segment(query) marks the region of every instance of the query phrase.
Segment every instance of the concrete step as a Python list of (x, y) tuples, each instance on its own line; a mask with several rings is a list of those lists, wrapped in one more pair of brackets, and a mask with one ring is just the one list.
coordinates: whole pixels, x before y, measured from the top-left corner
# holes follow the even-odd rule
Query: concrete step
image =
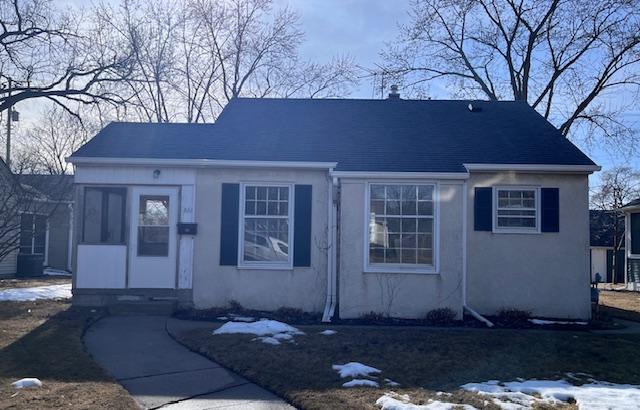
[(111, 315), (160, 315), (167, 316), (173, 314), (176, 309), (176, 302), (172, 300), (145, 300), (141, 301), (120, 301), (113, 304), (109, 305), (108, 310)]

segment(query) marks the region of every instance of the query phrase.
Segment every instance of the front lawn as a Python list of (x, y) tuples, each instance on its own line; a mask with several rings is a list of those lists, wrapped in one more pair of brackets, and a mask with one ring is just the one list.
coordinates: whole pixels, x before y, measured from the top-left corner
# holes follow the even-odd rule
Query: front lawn
[[(254, 339), (254, 335), (240, 334), (213, 335), (211, 331), (221, 324), (212, 323), (209, 327), (186, 331), (175, 335), (182, 343), (282, 396), (296, 406), (307, 409), (334, 408), (376, 408), (375, 401), (387, 391), (409, 394), (414, 404), (423, 403), (429, 398), (455, 403), (467, 403), (479, 408), (497, 408), (492, 402), (476, 394), (459, 390), (459, 386), (466, 383), (492, 380), (511, 381), (518, 378), (561, 379), (568, 373), (589, 373), (594, 379), (617, 383), (640, 384), (640, 357), (637, 353), (640, 335), (595, 335), (585, 331), (445, 329), (344, 326), (297, 326), (306, 335), (295, 335), (295, 343), (284, 342), (274, 346)], [(383, 370), (375, 379), (381, 388), (345, 388), (340, 386), (351, 378), (341, 378), (331, 365), (358, 362)], [(336, 334), (326, 336), (318, 333), (328, 327), (337, 330)], [(401, 384), (393, 388), (383, 381), (387, 378)], [(450, 392), (451, 396), (442, 395), (439, 391)]]
[[(84, 349), (81, 337), (87, 323), (97, 318), (99, 313), (90, 309), (71, 308), (68, 302), (48, 300), (39, 300), (30, 302), (0, 302), (0, 408), (33, 409), (58, 408), (75, 409), (103, 408), (107, 409), (138, 409), (134, 401), (124, 389), (112, 379), (95, 363)], [(12, 382), (25, 377), (36, 377), (42, 381), (43, 386), (35, 389), (16, 389), (11, 386)]]
[(640, 292), (621, 290), (600, 290), (600, 297), (601, 311), (614, 317), (635, 321), (640, 321)]

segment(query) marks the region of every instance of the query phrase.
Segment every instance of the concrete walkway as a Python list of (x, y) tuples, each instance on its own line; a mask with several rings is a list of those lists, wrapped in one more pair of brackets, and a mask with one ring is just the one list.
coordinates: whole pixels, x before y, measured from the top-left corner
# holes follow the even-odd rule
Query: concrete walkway
[[(87, 349), (96, 361), (124, 386), (144, 409), (222, 409), (227, 408), (240, 409), (263, 409), (276, 410), (293, 408), (278, 397), (202, 356), (192, 352), (172, 339), (167, 333), (167, 318), (155, 316), (113, 316), (102, 319), (88, 329), (84, 339)], [(173, 328), (178, 329), (194, 326), (174, 319), (169, 319)]]

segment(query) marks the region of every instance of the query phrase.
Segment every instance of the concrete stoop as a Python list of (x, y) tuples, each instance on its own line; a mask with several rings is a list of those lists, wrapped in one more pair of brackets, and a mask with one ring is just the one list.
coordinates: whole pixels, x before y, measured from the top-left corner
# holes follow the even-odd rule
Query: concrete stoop
[(177, 307), (177, 300), (163, 300), (143, 299), (137, 300), (119, 300), (109, 305), (108, 310), (109, 314), (114, 315), (142, 315), (165, 316), (169, 316), (173, 314)]

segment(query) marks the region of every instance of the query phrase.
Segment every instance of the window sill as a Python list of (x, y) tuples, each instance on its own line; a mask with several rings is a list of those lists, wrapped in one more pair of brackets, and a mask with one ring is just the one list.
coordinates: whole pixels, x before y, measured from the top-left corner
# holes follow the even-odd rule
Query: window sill
[(514, 230), (508, 229), (495, 229), (491, 232), (494, 234), (524, 234), (537, 235), (542, 233), (541, 231), (537, 230), (522, 230), (512, 229)]
[(440, 273), (435, 269), (418, 269), (390, 267), (369, 267), (371, 266), (365, 268), (364, 273), (369, 274), (373, 273), (374, 274), (404, 274), (427, 275), (439, 275)]
[(80, 245), (99, 246), (127, 246), (127, 244), (125, 243), (110, 243), (90, 242), (80, 242), (76, 245), (80, 246)]
[(292, 271), (294, 269), (292, 265), (281, 265), (259, 264), (251, 265), (244, 264), (240, 265), (236, 265), (238, 270), (271, 270)]

